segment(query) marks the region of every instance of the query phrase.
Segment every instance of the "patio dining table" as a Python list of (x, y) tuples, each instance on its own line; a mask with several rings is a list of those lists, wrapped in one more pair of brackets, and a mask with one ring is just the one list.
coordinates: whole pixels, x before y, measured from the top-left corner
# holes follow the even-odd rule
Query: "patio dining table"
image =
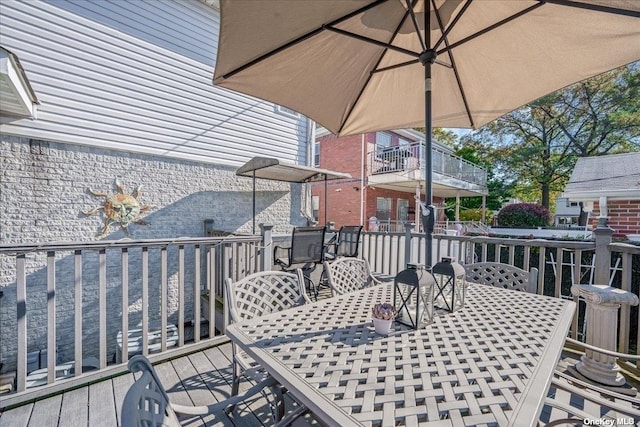
[(469, 284), (463, 308), (455, 312), (437, 312), (433, 322), (425, 327), (415, 330), (395, 322), (388, 336), (377, 335), (371, 321), (371, 308), (378, 302), (393, 302), (393, 284), (383, 284), (353, 293), (323, 300), (249, 321), (230, 325), (226, 334), (257, 361), (293, 394), (296, 399), (308, 407), (317, 419), (330, 426), (385, 426), (408, 425), (468, 426), (475, 425), (521, 426), (536, 425), (575, 310), (575, 304), (570, 301), (476, 284)]

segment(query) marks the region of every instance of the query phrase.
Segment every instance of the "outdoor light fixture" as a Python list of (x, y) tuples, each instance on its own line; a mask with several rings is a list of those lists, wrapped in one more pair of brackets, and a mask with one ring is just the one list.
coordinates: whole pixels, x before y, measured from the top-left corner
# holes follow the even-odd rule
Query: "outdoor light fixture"
[(465, 277), (466, 273), (464, 267), (459, 264), (451, 258), (444, 257), (440, 262), (433, 266), (432, 271), (436, 281), (437, 289), (434, 300), (434, 304), (439, 308), (445, 309), (449, 311), (454, 311), (464, 306), (464, 300), (466, 284)]
[(434, 291), (436, 283), (435, 279), (432, 274), (421, 266), (413, 264), (408, 264), (408, 268), (398, 273), (395, 278), (394, 285), (394, 297), (393, 301), (397, 314), (396, 321), (416, 329), (431, 323), (434, 314), (433, 303)]

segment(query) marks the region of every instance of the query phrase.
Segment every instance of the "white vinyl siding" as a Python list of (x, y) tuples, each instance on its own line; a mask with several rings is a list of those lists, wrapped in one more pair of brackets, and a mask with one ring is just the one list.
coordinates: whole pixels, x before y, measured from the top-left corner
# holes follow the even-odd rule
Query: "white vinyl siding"
[(32, 138), (97, 146), (105, 148), (153, 154), (218, 164), (239, 165), (255, 155), (272, 156), (306, 165), (307, 121), (305, 117), (284, 113), (271, 103), (213, 86), (212, 81), (218, 37), (219, 12), (195, 0), (116, 1), (41, 1), (17, 2), (3, 0), (0, 27), (3, 46), (18, 56), (41, 103), (36, 120), (1, 117), (0, 132)]

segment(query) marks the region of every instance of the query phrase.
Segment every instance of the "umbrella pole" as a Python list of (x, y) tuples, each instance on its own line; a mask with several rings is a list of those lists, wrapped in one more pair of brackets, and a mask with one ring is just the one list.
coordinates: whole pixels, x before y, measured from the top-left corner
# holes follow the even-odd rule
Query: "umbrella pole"
[(424, 65), (425, 69), (425, 153), (424, 157), (425, 161), (425, 203), (428, 209), (428, 216), (423, 219), (423, 226), (425, 233), (425, 267), (430, 270), (432, 265), (432, 251), (434, 216), (432, 186), (432, 108), (431, 83), (431, 68), (432, 64), (429, 62)]
[(256, 173), (254, 169), (253, 174), (253, 184), (252, 205), (252, 213), (253, 211), (252, 220), (252, 234), (256, 234)]
[(425, 161), (425, 203), (428, 209), (428, 216), (423, 218), (423, 226), (425, 233), (425, 268), (431, 271), (432, 263), (432, 249), (434, 222), (434, 216), (432, 186), (432, 89), (432, 66), (437, 56), (436, 51), (432, 49), (430, 29), (431, 14), (429, 12), (428, 2), (425, 1), (424, 26), (424, 42), (423, 46), (426, 48), (419, 58), (425, 69), (425, 153), (424, 157)]

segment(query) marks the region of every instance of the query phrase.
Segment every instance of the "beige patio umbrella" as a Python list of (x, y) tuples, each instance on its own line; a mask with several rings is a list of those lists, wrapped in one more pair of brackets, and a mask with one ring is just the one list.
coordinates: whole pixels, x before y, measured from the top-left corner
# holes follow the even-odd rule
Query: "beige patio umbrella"
[(431, 178), (431, 127), (476, 128), (546, 94), (573, 83), (640, 59), (640, 0), (263, 0), (221, 0), (221, 24), (214, 84), (287, 106), (313, 119), (337, 135), (410, 127), (425, 127), (426, 138), (425, 150), (426, 202), (431, 211), (427, 228), (426, 264), (430, 267), (433, 217)]

